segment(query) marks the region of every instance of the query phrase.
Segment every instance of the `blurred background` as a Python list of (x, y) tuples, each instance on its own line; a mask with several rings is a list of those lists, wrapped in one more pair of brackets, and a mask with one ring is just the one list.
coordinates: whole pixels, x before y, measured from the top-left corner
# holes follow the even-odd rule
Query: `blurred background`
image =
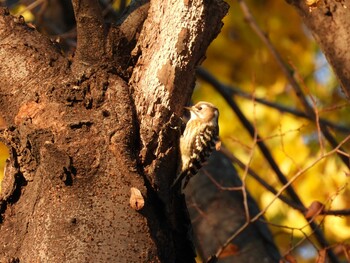
[[(279, 191), (283, 186), (257, 146), (257, 141), (264, 141), (279, 168), (287, 178), (295, 180), (292, 185), (299, 197), (307, 207), (312, 204), (317, 207), (321, 207), (320, 211), (310, 211), (312, 219), (321, 225), (327, 239), (333, 246), (334, 252), (346, 262), (350, 249), (346, 244), (350, 239), (350, 219), (349, 214), (350, 196), (348, 167), (337, 154), (335, 147), (321, 134), (321, 126), (326, 125), (334, 139), (339, 143), (343, 142), (341, 155), (345, 156), (350, 149), (350, 144), (345, 139), (350, 133), (350, 108), (332, 71), (314, 39), (293, 8), (283, 1), (277, 0), (247, 0), (246, 2), (228, 1), (230, 9), (225, 19), (221, 34), (213, 42), (207, 52), (207, 57), (203, 64), (204, 71), (221, 83), (247, 119), (254, 128), (255, 135), (259, 134), (260, 139), (252, 137), (241, 120), (216, 87), (207, 82), (200, 72), (193, 96), (193, 102), (204, 100), (217, 105), (220, 111), (220, 136), (223, 144), (236, 158), (256, 172), (261, 179)], [(282, 255), (291, 254), (300, 262), (315, 262), (319, 254), (306, 219), (300, 212), (276, 198), (274, 193), (268, 190), (243, 170), (238, 170), (248, 189), (262, 209), (266, 209), (265, 215), (276, 242)], [(25, 20), (57, 42), (69, 56), (75, 47), (75, 35), (74, 22), (69, 1), (51, 1), (47, 0), (29, 1), (2, 1), (1, 6), (7, 5), (13, 14), (24, 16)], [(113, 21), (130, 1), (111, 1), (103, 0), (102, 4), (107, 20)], [(8, 152), (4, 145), (0, 145), (0, 179), (3, 175), (3, 168)], [(309, 117), (302, 100), (303, 98), (315, 113), (316, 121)], [(295, 80), (302, 91), (302, 95), (298, 94), (287, 75)], [(322, 214), (321, 210), (340, 212), (329, 215)], [(283, 60), (282, 66), (275, 58)]]

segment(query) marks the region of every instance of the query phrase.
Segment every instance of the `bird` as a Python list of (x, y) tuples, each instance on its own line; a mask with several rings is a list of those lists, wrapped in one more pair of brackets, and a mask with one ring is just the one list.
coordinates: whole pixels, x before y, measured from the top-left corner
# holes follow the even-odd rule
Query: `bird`
[(178, 170), (178, 175), (171, 187), (174, 189), (181, 188), (182, 181), (184, 180), (183, 189), (185, 189), (191, 177), (195, 175), (209, 157), (218, 144), (219, 140), (218, 136), (219, 134), (219, 123), (218, 125), (219, 112), (218, 108), (211, 103), (202, 101), (201, 101), (190, 107), (186, 107), (184, 108), (190, 111), (190, 118), (187, 123), (183, 133), (180, 139), (180, 162)]

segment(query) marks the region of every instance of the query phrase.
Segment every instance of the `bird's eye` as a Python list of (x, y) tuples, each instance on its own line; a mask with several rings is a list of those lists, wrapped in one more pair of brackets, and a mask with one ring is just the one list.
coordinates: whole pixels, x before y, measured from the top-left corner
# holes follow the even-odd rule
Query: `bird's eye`
[(198, 110), (202, 110), (202, 107), (200, 106), (199, 105)]

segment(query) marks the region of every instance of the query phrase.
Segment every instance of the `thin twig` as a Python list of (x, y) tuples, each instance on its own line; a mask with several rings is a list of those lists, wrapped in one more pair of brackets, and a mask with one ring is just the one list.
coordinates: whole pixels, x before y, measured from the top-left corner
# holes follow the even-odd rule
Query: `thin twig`
[(96, 65), (107, 58), (105, 49), (106, 45), (105, 28), (106, 27), (100, 6), (97, 0), (72, 0), (76, 23), (77, 35), (77, 46), (73, 60), (72, 67), (75, 76), (79, 77), (88, 72)]
[(205, 166), (201, 171), (207, 176), (218, 189), (225, 191), (242, 191), (243, 188), (241, 184), (241, 186), (231, 186), (225, 187), (227, 186), (222, 186), (218, 181), (214, 179), (212, 175), (205, 169)]
[[(292, 233), (297, 230), (301, 232), (301, 233), (305, 236), (296, 242), (298, 243), (295, 243), (285, 252), (284, 253), (285, 256), (289, 254), (294, 250), (305, 242), (305, 240), (309, 240), (310, 244), (314, 246), (315, 247), (316, 251), (317, 249), (314, 245), (313, 242), (310, 241), (310, 238), (313, 234), (312, 230), (311, 233), (309, 235), (304, 232), (302, 229), (306, 227), (304, 226), (300, 228), (295, 228), (277, 224), (269, 222), (263, 219), (259, 219), (260, 222), (264, 222), (264, 223), (275, 227), (288, 229), (292, 231)], [(293, 237), (292, 240), (290, 241), (293, 241)]]
[[(223, 146), (222, 145), (220, 151), (230, 160), (235, 163), (243, 170), (247, 170), (247, 173), (260, 184), (266, 189), (273, 194), (276, 195), (278, 192), (274, 187), (269, 184), (263, 179), (251, 168), (247, 165), (245, 164), (232, 153), (225, 147)], [(284, 195), (280, 195), (279, 198), (280, 200), (289, 205), (289, 206), (302, 212), (306, 212), (308, 210), (303, 206), (299, 205), (292, 201)]]

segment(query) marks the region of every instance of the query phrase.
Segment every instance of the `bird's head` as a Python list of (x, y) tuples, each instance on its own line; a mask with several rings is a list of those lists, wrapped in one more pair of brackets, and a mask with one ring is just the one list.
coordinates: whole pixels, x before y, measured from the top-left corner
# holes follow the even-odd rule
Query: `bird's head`
[(217, 123), (219, 115), (219, 112), (217, 108), (212, 104), (208, 102), (205, 102), (201, 101), (191, 107), (187, 107), (185, 108), (189, 110), (191, 114), (191, 120), (199, 119), (203, 121), (204, 122), (208, 122)]

